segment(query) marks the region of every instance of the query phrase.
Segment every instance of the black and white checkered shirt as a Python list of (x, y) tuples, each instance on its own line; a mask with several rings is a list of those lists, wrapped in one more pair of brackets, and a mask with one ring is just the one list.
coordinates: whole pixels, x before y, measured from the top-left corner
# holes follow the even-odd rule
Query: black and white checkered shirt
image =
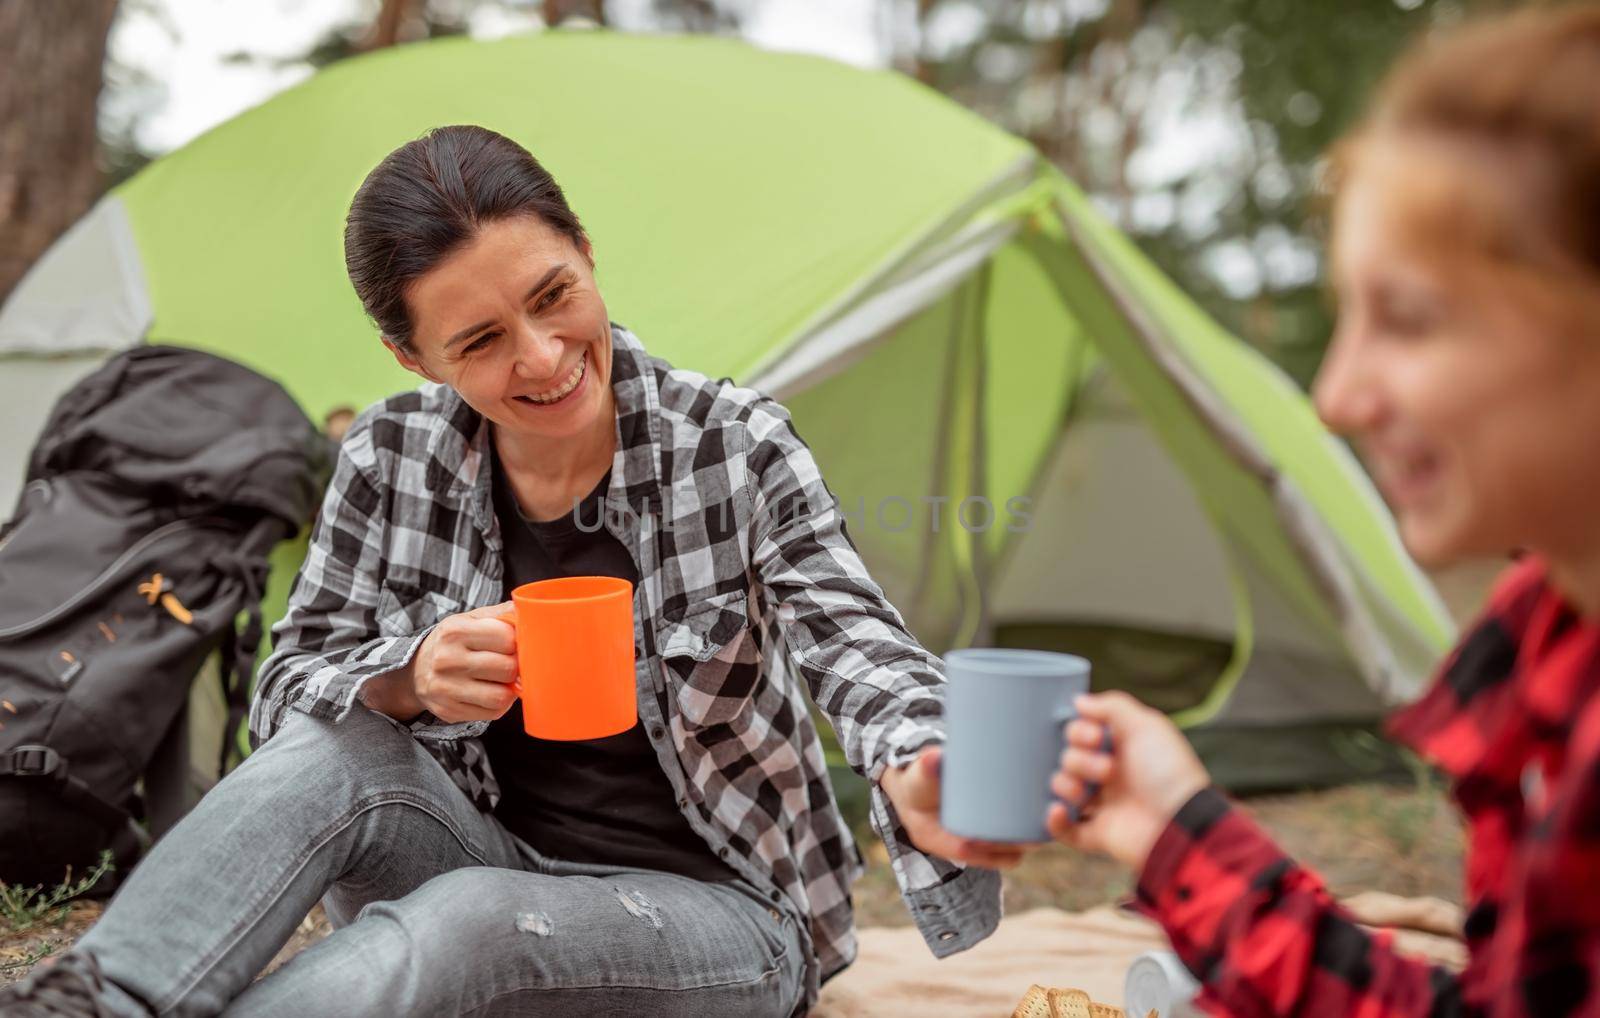
[[(918, 644), (863, 566), (812, 456), (782, 406), (752, 390), (676, 368), (646, 354), (631, 332), (613, 327), (617, 435), (604, 524), (633, 555), (639, 572), (635, 618), (640, 718), (690, 825), (741, 876), (807, 918), (815, 954), (809, 992), (853, 960), (856, 948), (849, 888), (862, 869), (858, 850), (836, 806), (804, 688), (829, 719), (852, 768), (873, 781), (871, 821), (887, 846), (905, 901), (932, 951), (941, 957), (967, 948), (992, 933), (1000, 914), (998, 875), (925, 855), (911, 846), (875, 781), (885, 766), (904, 764), (943, 735), (943, 678), (939, 661)], [(249, 724), (257, 743), (271, 737), (291, 709), (337, 720), (356, 708), (363, 681), (407, 664), (430, 628), (446, 616), (504, 600), (499, 526), (492, 508), (487, 423), (446, 386), (430, 385), (385, 399), (362, 415), (348, 433), (285, 617), (274, 629), (275, 650), (261, 668)], [(409, 726), (484, 811), (492, 809), (499, 792), (478, 739), (487, 722), (444, 724), (425, 714)]]

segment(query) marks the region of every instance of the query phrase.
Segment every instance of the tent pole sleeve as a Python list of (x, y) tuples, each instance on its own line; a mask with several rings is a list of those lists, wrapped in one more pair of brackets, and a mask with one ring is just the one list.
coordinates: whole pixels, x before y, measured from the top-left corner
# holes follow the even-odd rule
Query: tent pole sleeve
[[(954, 406), (959, 395), (961, 362), (960, 355), (965, 306), (970, 286), (969, 280), (954, 293), (950, 307), (947, 338), (943, 348), (944, 368), (939, 408), (944, 411)], [(909, 617), (915, 627), (922, 619), (940, 551), (938, 535), (931, 526), (923, 535), (918, 573), (912, 589)], [(939, 429), (928, 493), (934, 495), (947, 495), (951, 488), (949, 477), (952, 440), (953, 414)], [(942, 643), (948, 634), (942, 631), (938, 642)]]
[[(965, 379), (965, 404), (968, 413), (966, 469), (968, 476), (962, 491), (988, 501), (985, 417), (987, 314), (992, 266), (987, 262), (975, 278), (975, 293), (964, 322), (962, 345), (971, 367)], [(991, 643), (987, 592), (990, 575), (987, 565), (984, 531), (970, 528), (962, 521), (958, 504), (952, 532), (959, 550), (958, 561), (965, 584), (962, 626), (957, 646)], [(987, 525), (993, 525), (999, 516), (996, 512)]]
[(1200, 703), (1173, 713), (1171, 717), (1175, 724), (1185, 729), (1205, 724), (1215, 719), (1230, 700), (1253, 655), (1254, 641), (1253, 606), (1249, 588), (1238, 560), (1238, 553), (1229, 540), (1221, 541), (1226, 563), (1234, 617), (1235, 637), (1232, 653), (1229, 661)]
[(961, 519), (960, 508), (963, 500), (973, 493), (976, 484), (974, 447), (977, 437), (975, 413), (977, 372), (974, 361), (976, 351), (973, 306), (981, 307), (981, 300), (964, 299), (957, 310), (956, 319), (957, 336), (953, 349), (954, 370), (950, 416), (946, 424), (948, 439), (945, 447), (946, 477), (945, 493), (953, 504), (945, 535), (953, 566), (953, 577), (958, 597), (958, 615), (951, 643), (952, 648), (970, 646), (978, 631), (982, 585), (978, 579), (972, 539)]

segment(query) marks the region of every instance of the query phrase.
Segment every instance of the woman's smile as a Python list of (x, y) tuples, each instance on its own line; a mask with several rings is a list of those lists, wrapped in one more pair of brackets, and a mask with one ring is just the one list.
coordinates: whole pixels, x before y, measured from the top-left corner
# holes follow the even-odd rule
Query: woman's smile
[(1383, 449), (1369, 453), (1369, 464), (1373, 469), (1380, 487), (1394, 507), (1401, 510), (1426, 502), (1442, 478), (1442, 458), (1435, 452), (1425, 447), (1413, 445), (1408, 447)]
[(577, 364), (558, 385), (541, 391), (514, 395), (513, 399), (530, 407), (545, 410), (564, 405), (581, 395), (587, 376), (588, 353), (586, 349), (581, 355)]

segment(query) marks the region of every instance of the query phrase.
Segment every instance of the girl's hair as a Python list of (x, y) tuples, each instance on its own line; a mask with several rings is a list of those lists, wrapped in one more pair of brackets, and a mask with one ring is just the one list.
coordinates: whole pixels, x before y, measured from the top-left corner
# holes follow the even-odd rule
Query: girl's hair
[(1424, 136), (1483, 155), (1504, 175), (1504, 187), (1517, 190), (1518, 208), (1557, 250), (1587, 269), (1600, 274), (1600, 6), (1538, 7), (1476, 21), (1416, 44), (1385, 78), (1370, 114), (1333, 152), (1333, 187), (1347, 177), (1364, 148), (1381, 138)]
[(352, 201), (343, 235), (347, 273), (364, 308), (386, 338), (404, 349), (411, 343), (413, 326), (405, 295), (408, 286), (469, 240), (487, 223), (520, 216), (535, 217), (582, 247), (586, 234), (554, 179), (526, 149), (494, 131), (470, 125), (439, 127), (393, 151), (368, 174)]

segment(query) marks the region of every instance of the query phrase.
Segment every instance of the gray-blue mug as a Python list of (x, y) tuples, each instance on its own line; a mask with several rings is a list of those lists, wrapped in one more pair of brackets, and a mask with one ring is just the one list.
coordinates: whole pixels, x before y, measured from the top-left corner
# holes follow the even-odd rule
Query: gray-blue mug
[(1065, 748), (1064, 725), (1076, 715), (1075, 697), (1089, 690), (1090, 664), (1084, 658), (1060, 653), (1015, 649), (961, 649), (945, 654), (947, 740), (941, 765), (941, 824), (946, 830), (961, 836), (996, 842), (1039, 842), (1051, 840), (1044, 821), (1054, 797), (1048, 786)]

